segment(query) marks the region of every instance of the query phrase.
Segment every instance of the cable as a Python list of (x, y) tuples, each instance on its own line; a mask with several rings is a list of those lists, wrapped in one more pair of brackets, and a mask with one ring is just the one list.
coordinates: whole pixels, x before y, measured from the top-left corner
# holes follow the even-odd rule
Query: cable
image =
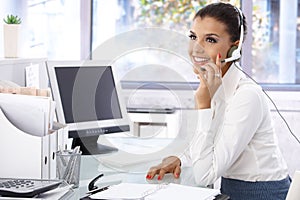
[[(272, 99), (262, 87), (263, 94), (264, 93), (266, 95), (271, 102), (275, 108), (275, 109), (281, 118), (284, 122), (290, 133), (296, 140), (300, 145), (300, 141), (293, 132), (290, 127), (286, 120), (282, 115), (277, 107), (275, 103)], [(257, 81), (254, 79), (248, 74), (243, 70), (236, 65), (236, 62), (234, 62), (235, 67), (243, 73), (255, 83), (258, 85), (259, 85)]]

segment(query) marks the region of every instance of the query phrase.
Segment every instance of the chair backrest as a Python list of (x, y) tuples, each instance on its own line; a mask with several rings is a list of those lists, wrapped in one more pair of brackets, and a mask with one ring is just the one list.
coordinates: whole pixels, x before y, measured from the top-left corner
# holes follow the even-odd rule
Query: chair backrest
[(300, 198), (300, 171), (295, 171), (290, 187), (287, 195), (286, 200), (299, 200)]

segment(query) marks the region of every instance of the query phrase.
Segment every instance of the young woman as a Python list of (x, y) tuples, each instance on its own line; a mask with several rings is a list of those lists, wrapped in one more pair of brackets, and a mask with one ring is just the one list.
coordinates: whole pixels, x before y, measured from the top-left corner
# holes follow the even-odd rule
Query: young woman
[[(237, 53), (228, 53), (238, 46), (247, 30), (245, 18), (239, 9), (229, 4), (223, 3), (213, 3), (203, 8), (196, 13), (190, 33), (189, 54), (200, 82), (195, 94), (196, 109), (199, 114), (199, 127), (189, 148), (188, 157), (191, 159), (196, 183), (203, 186), (212, 184), (221, 176), (221, 192), (230, 196), (232, 200), (274, 199), (278, 200), (285, 199), (290, 183), (287, 167), (278, 146), (276, 136), (273, 129), (272, 122), (267, 100), (260, 86), (256, 85), (241, 72), (237, 61), (239, 57)], [(157, 173), (159, 181), (166, 173), (173, 173), (175, 178), (180, 177), (181, 165), (181, 159), (175, 156), (171, 156), (164, 159), (161, 164), (150, 168), (147, 174), (147, 179), (153, 179)]]

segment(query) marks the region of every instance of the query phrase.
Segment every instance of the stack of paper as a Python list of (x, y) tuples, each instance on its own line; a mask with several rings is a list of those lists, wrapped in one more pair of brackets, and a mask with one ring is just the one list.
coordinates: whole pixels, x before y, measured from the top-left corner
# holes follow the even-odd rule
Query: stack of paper
[(55, 103), (50, 97), (38, 96), (25, 95), (13, 94), (0, 93), (0, 107), (6, 116), (9, 121), (16, 127), (21, 130), (29, 134), (37, 136), (45, 136), (52, 127), (55, 110)]
[(186, 186), (172, 183), (168, 184), (145, 184), (125, 183), (121, 183), (110, 187), (108, 189), (90, 196), (91, 199), (134, 199), (157, 200), (164, 200), (168, 199), (177, 200), (187, 199), (192, 200), (204, 200), (213, 199), (216, 195), (220, 194), (220, 191), (216, 189), (203, 188), (197, 187)]

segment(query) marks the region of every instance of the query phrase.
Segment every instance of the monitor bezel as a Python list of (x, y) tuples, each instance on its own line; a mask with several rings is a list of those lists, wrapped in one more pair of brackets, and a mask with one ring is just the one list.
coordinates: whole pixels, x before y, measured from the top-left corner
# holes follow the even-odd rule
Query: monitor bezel
[[(121, 85), (120, 81), (117, 81), (116, 76), (116, 70), (114, 65), (108, 61), (92, 60), (87, 60), (89, 61), (83, 60), (85, 61), (46, 61), (46, 63), (48, 74), (50, 86), (52, 93), (53, 99), (56, 103), (56, 114), (58, 122), (64, 124), (68, 125), (69, 132), (74, 130), (77, 131), (89, 129), (93, 129), (111, 127), (120, 127), (129, 125), (127, 110), (125, 105), (123, 96), (121, 90)], [(89, 121), (72, 123), (66, 123), (65, 116), (64, 118), (64, 113), (59, 90), (57, 78), (55, 72), (55, 68), (64, 67), (96, 67), (99, 66), (106, 67), (110, 66), (112, 70), (112, 73), (119, 102), (120, 109), (122, 117), (118, 119), (114, 119)]]

